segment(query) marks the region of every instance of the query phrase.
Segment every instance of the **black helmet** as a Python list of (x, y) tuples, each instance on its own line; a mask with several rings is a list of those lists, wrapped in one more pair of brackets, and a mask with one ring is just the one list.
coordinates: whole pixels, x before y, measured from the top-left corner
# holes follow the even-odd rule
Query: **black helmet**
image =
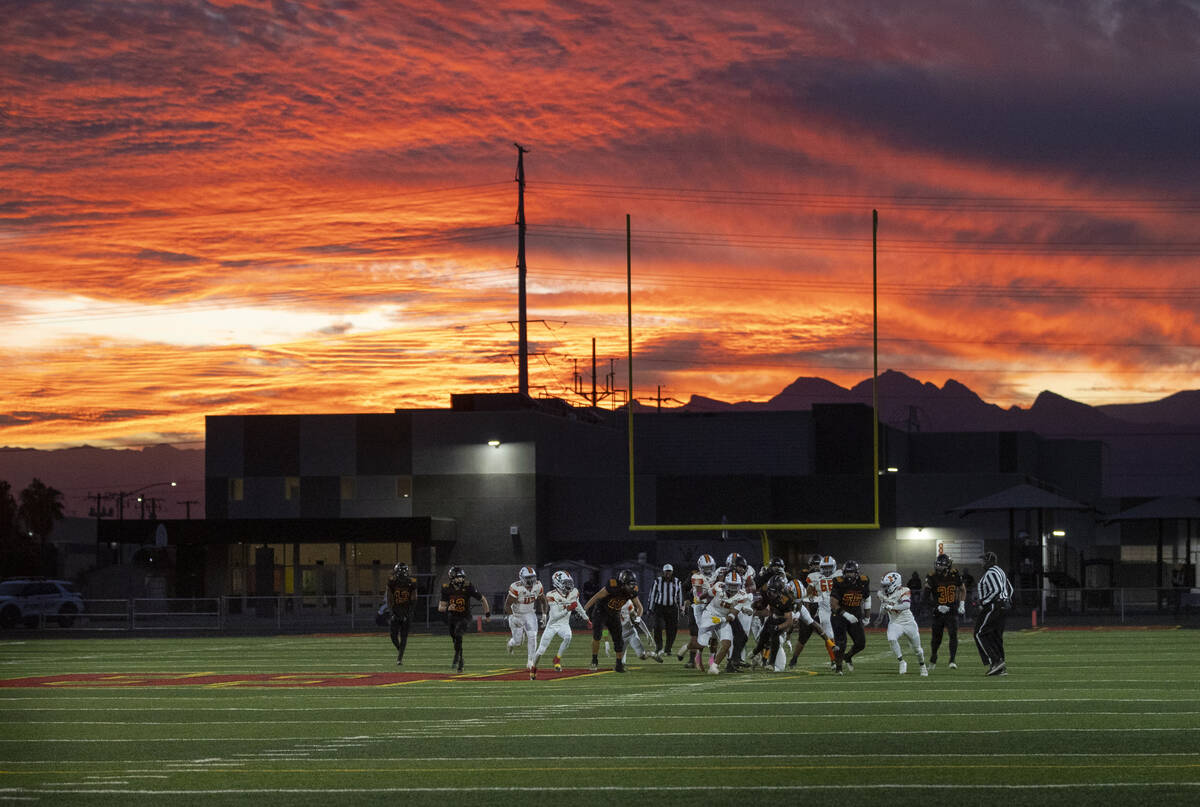
[(852, 582), (857, 581), (859, 577), (859, 563), (853, 560), (849, 560), (844, 563), (842, 573), (845, 578)]
[(941, 553), (936, 558), (934, 566), (935, 570), (942, 573), (948, 572), (952, 565), (951, 559), (946, 553)]
[(409, 567), (406, 563), (400, 562), (395, 564), (392, 573), (393, 578), (405, 578), (410, 576), (410, 571)]
[(459, 566), (451, 566), (448, 572), (449, 580), (453, 583), (461, 583), (465, 581), (466, 577), (464, 569)]
[(636, 575), (630, 570), (626, 569), (620, 571), (617, 578), (618, 584), (622, 586), (629, 594), (636, 594), (638, 591), (638, 585)]
[(819, 566), (823, 557), (822, 553), (814, 553), (808, 557), (808, 567), (812, 570), (816, 570)]

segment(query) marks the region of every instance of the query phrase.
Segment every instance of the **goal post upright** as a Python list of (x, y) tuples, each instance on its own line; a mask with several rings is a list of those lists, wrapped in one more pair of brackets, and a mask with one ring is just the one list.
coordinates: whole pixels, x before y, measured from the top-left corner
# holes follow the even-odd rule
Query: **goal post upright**
[(872, 466), (871, 470), (873, 521), (869, 523), (849, 523), (845, 522), (825, 523), (732, 523), (710, 524), (638, 524), (636, 520), (635, 496), (634, 429), (634, 399), (632, 298), (631, 215), (626, 213), (627, 305), (627, 356), (629, 391), (627, 423), (629, 475), (629, 531), (691, 531), (754, 530), (762, 532), (764, 553), (768, 548), (767, 530), (837, 530), (878, 529), (880, 525), (879, 451), (878, 372), (878, 329), (877, 254), (878, 210), (872, 209), (872, 354), (873, 358), (871, 383), (872, 395)]

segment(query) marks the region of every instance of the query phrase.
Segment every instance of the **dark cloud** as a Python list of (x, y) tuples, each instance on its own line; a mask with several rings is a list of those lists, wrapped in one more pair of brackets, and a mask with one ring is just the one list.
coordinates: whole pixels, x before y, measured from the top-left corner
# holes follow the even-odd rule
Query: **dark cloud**
[(172, 252), (145, 249), (132, 256), (135, 260), (161, 263), (182, 264), (202, 263), (205, 259), (192, 255)]

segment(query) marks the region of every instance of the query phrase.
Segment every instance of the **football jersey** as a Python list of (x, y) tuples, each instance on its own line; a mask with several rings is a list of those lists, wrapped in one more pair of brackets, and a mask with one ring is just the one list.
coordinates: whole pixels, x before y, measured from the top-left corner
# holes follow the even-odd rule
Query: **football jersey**
[(571, 611), (580, 608), (577, 589), (573, 588), (565, 594), (556, 588), (544, 594), (549, 608), (549, 614), (546, 625), (555, 625), (561, 621), (569, 624), (570, 615)]
[(896, 624), (915, 624), (916, 620), (911, 610), (911, 592), (908, 587), (900, 586), (889, 596), (882, 591), (878, 592), (881, 599), (881, 609), (887, 616), (890, 622)]
[(702, 614), (702, 620), (710, 620), (715, 623), (721, 621), (730, 614), (736, 612), (746, 614), (752, 614), (753, 610), (752, 603), (753, 598), (751, 594), (743, 589), (732, 595), (727, 596), (723, 584), (718, 583), (714, 587), (714, 595)]
[(605, 588), (608, 593), (608, 597), (604, 601), (607, 606), (611, 611), (619, 613), (620, 609), (628, 602), (638, 596), (638, 589), (634, 586), (632, 593), (628, 592), (625, 587), (620, 584), (616, 578), (610, 578)]
[(827, 577), (818, 570), (809, 574), (807, 582), (817, 591), (816, 600), (821, 610), (827, 611), (830, 610), (830, 602), (829, 597), (835, 580), (837, 579), (838, 573)]
[(441, 601), (447, 604), (447, 612), (453, 616), (469, 616), (470, 610), (470, 599), (483, 600), (483, 595), (468, 581), (461, 585), (446, 582), (442, 586)]
[(541, 581), (536, 581), (532, 587), (525, 585), (523, 581), (518, 580), (511, 584), (508, 590), (508, 595), (511, 599), (511, 613), (521, 615), (534, 612), (537, 599), (545, 593)]
[(964, 585), (961, 574), (957, 569), (952, 567), (947, 573), (934, 572), (926, 576), (924, 587), (930, 591), (935, 605), (942, 605), (957, 606), (960, 592), (964, 591)]
[(396, 616), (405, 616), (409, 615), (415, 603), (417, 595), (417, 581), (411, 577), (400, 578), (394, 577), (387, 582), (387, 590), (388, 606)]
[(691, 583), (692, 599), (694, 604), (706, 604), (712, 599), (713, 593), (714, 577), (707, 576), (699, 571), (693, 571), (691, 578)]
[(852, 582), (844, 576), (834, 578), (830, 593), (830, 597), (837, 597), (842, 608), (856, 615), (861, 615), (861, 609), (864, 601), (870, 597), (869, 580), (867, 576), (860, 574), (857, 580)]

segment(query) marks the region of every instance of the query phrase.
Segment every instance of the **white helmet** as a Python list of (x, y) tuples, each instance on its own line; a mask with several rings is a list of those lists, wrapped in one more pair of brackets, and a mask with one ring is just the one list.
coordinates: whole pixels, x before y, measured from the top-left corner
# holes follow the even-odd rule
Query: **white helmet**
[(566, 593), (570, 591), (574, 586), (572, 577), (568, 572), (560, 570), (553, 573), (552, 580), (554, 587), (561, 592)]
[(901, 575), (895, 570), (884, 575), (881, 581), (882, 589), (886, 595), (890, 595), (903, 585), (903, 581)]
[(820, 572), (827, 577), (832, 575), (837, 568), (836, 560), (830, 555), (825, 555), (821, 560), (819, 567)]
[(519, 578), (526, 587), (532, 588), (538, 581), (537, 575), (534, 569), (528, 566), (523, 566), (519, 572)]
[(715, 559), (710, 554), (702, 554), (697, 561), (697, 567), (700, 572), (707, 575), (715, 571), (716, 565)]
[(741, 575), (736, 572), (730, 571), (724, 578), (723, 583), (726, 594), (732, 595), (741, 591), (744, 585), (744, 581)]

